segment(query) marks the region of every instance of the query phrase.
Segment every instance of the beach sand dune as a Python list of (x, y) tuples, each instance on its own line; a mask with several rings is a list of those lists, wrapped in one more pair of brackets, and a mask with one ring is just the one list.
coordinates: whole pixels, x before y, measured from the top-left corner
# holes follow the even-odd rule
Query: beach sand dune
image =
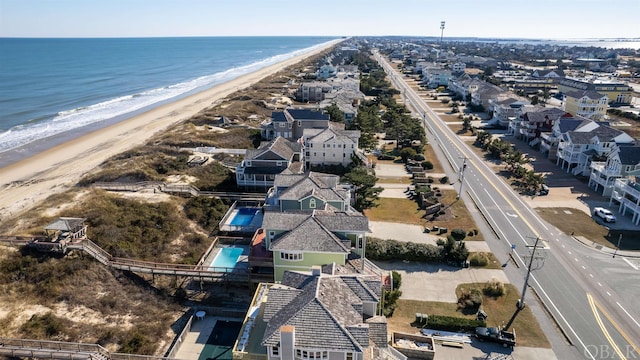
[(207, 90), (159, 107), (121, 122), (85, 135), (0, 169), (0, 220), (17, 215), (29, 209), (52, 194), (63, 192), (76, 184), (80, 178), (98, 166), (108, 158), (144, 143), (155, 134), (166, 129), (172, 125), (187, 119), (220, 101), (233, 92), (247, 87), (270, 75), (333, 46), (342, 40), (335, 40), (309, 52), (245, 75)]

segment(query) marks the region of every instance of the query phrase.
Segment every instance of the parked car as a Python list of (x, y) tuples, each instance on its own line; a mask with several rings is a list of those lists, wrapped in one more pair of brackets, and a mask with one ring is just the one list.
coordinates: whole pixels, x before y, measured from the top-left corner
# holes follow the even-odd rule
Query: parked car
[(594, 214), (602, 219), (606, 222), (611, 223), (616, 222), (616, 218), (614, 214), (610, 211), (607, 209), (601, 207), (598, 207), (594, 208)]

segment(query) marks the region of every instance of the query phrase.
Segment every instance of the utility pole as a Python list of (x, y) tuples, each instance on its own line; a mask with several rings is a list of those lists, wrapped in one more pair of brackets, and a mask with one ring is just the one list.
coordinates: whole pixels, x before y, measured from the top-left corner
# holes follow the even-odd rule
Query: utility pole
[(529, 262), (524, 284), (523, 287), (521, 299), (518, 300), (517, 306), (519, 310), (520, 310), (524, 309), (525, 305), (524, 299), (528, 285), (528, 281), (530, 277), (533, 262), (538, 245), (541, 239), (540, 237), (536, 237), (536, 240), (534, 245), (533, 246), (531, 257)]
[(440, 27), (441, 31), (441, 35), (440, 44), (442, 44), (443, 36), (443, 31), (445, 27), (445, 21), (441, 21)]
[[(528, 285), (528, 281), (532, 270), (532, 266), (535, 255), (538, 245), (540, 241), (540, 237), (536, 237), (536, 239), (529, 262), (521, 297), (518, 301), (516, 310), (512, 316), (509, 321), (503, 328), (505, 331), (509, 329), (513, 323), (515, 319), (519, 313), (521, 311), (525, 308), (525, 304), (524, 300), (526, 292)], [(542, 249), (548, 249), (548, 246), (543, 246)]]
[(620, 247), (620, 245), (622, 238), (622, 233), (620, 233), (619, 236), (618, 243), (617, 241), (617, 246), (613, 254), (613, 257), (614, 259)]
[(456, 198), (457, 199), (459, 199), (462, 193), (463, 186), (464, 182), (464, 173), (466, 169), (467, 164), (466, 162), (468, 158), (466, 157), (462, 157), (463, 161), (462, 167), (460, 168), (459, 173), (460, 183), (460, 187), (459, 192)]

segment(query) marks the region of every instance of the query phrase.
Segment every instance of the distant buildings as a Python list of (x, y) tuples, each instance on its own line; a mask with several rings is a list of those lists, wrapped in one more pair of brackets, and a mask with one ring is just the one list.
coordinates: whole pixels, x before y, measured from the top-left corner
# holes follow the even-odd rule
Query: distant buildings
[(557, 80), (558, 90), (564, 94), (574, 91), (594, 91), (600, 94), (607, 96), (609, 103), (615, 103), (627, 105), (631, 104), (631, 100), (633, 96), (633, 90), (627, 83), (618, 81), (606, 81), (596, 80), (586, 81), (568, 78), (561, 78)]

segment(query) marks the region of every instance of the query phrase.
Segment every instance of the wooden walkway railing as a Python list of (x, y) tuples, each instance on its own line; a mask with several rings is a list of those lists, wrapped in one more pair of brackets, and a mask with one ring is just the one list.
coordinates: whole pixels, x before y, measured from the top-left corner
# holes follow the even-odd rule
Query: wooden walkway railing
[(100, 345), (96, 344), (89, 344), (70, 342), (39, 340), (3, 338), (0, 337), (0, 355), (9, 357), (38, 359), (40, 358), (74, 360), (173, 360), (177, 360), (173, 358), (154, 356), (125, 354), (123, 353), (111, 353)]
[(145, 190), (153, 190), (165, 193), (181, 195), (181, 196), (198, 197), (198, 196), (213, 197), (236, 200), (246, 199), (251, 200), (264, 200), (266, 193), (224, 192), (202, 191), (193, 185), (187, 184), (170, 184), (159, 182), (146, 181), (144, 182), (129, 183), (119, 182), (96, 182), (91, 186), (109, 191), (120, 191), (135, 192)]
[(198, 280), (221, 281), (229, 281), (248, 282), (250, 274), (248, 270), (222, 267), (210, 267), (202, 265), (193, 265), (151, 262), (145, 261), (114, 257), (90, 240), (86, 239), (66, 246), (69, 249), (75, 249), (84, 251), (102, 264), (120, 270), (157, 275), (167, 275), (191, 277)]
[[(196, 280), (211, 281), (249, 282), (250, 278), (250, 273), (248, 269), (241, 269), (221, 267), (211, 267), (201, 264), (197, 265), (193, 265), (166, 263), (160, 263), (114, 257), (89, 239), (84, 239), (73, 242), (66, 243), (65, 247), (66, 251), (71, 250), (79, 250), (86, 253), (102, 264), (119, 270), (156, 275), (165, 275), (191, 277)], [(42, 239), (38, 237), (0, 236), (0, 242), (4, 243), (11, 246), (21, 246), (35, 244), (38, 246), (44, 246), (51, 244), (52, 248), (60, 244), (44, 241), (36, 243), (33, 241)]]

